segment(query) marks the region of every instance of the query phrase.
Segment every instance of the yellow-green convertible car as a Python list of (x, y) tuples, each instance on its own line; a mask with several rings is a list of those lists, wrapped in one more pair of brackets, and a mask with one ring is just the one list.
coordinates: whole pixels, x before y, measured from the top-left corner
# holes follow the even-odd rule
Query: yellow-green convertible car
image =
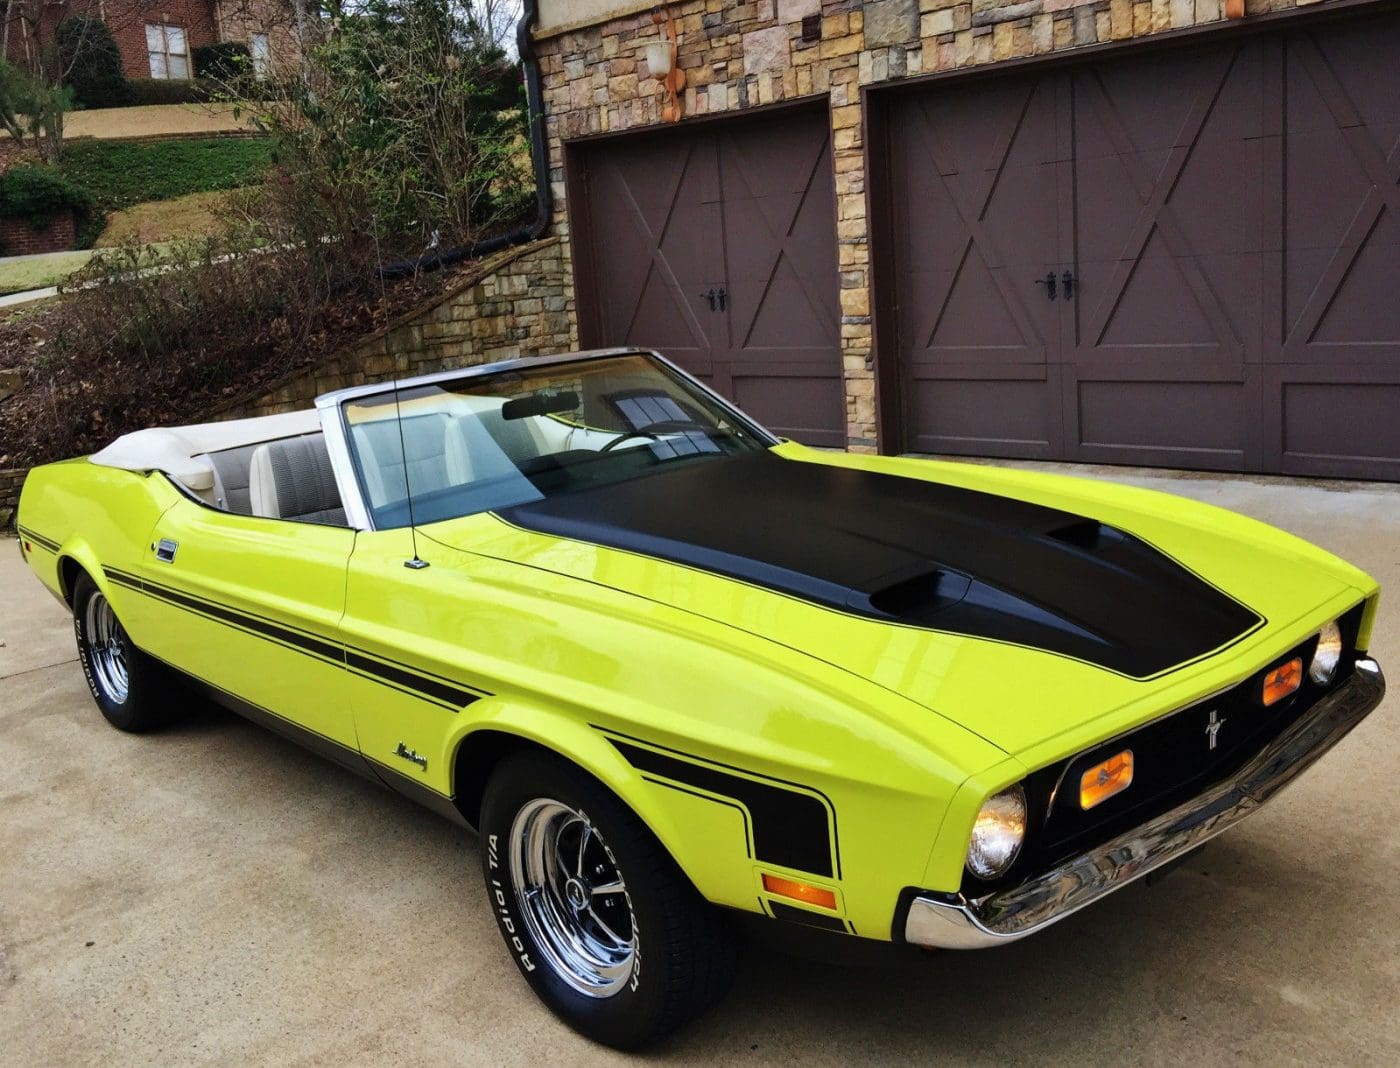
[(1246, 817), (1334, 745), (1380, 702), (1385, 682), (1368, 649), (1378, 587), (1365, 573), (1283, 532), (1213, 507), (1134, 488), (988, 467), (820, 452), (778, 439), (656, 354), (621, 350), (512, 361), (324, 395), (310, 412), (129, 434), (93, 456), (38, 468), (27, 478), (18, 513), (22, 551), (37, 576), (71, 608), (84, 671), (100, 711), (121, 730), (147, 731), (189, 704), (190, 687), (480, 832), (485, 890), (515, 964), (551, 1009), (586, 1036), (634, 1048), (678, 1026), (723, 992), (731, 967), (734, 911), (851, 937), (951, 948), (992, 947), (1032, 934), (1179, 857)]

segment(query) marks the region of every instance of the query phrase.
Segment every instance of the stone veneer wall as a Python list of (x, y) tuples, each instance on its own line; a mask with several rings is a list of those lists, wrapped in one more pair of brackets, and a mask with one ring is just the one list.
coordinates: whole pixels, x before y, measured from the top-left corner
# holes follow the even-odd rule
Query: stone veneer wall
[(13, 530), (14, 515), (21, 487), (27, 473), (26, 469), (0, 470), (0, 532)]
[[(841, 292), (843, 364), (847, 383), (848, 440), (852, 450), (871, 451), (875, 445), (874, 373), (865, 366), (872, 347), (870, 272), (860, 91), (865, 86), (1204, 25), (1222, 20), (1222, 0), (752, 0), (683, 0), (666, 5), (679, 30), (678, 65), (685, 70), (684, 115), (689, 117), (823, 95), (829, 99), (833, 138)], [(648, 10), (589, 27), (544, 32), (537, 48), (542, 67), (556, 209), (555, 232), (564, 238), (566, 261), (569, 253), (562, 141), (661, 124), (660, 84), (647, 73), (643, 45), (659, 34)], [(1320, 0), (1246, 0), (1246, 16), (1303, 6)], [(821, 40), (802, 42), (802, 19), (821, 17)]]
[[(574, 346), (572, 321), (569, 312), (560, 239), (549, 238), (489, 256), (455, 281), (449, 290), (402, 316), (342, 354), (295, 373), (268, 391), (236, 400), (208, 416), (211, 420), (272, 414), (309, 407), (317, 395), (344, 387), (522, 356), (567, 351)], [(26, 469), (0, 470), (0, 531), (10, 531)]]
[(402, 316), (337, 357), (292, 376), (269, 392), (228, 405), (215, 419), (272, 414), (308, 407), (317, 395), (345, 387), (524, 356), (568, 351), (572, 347), (573, 325), (569, 309), (560, 239), (553, 237), (488, 256), (444, 293)]

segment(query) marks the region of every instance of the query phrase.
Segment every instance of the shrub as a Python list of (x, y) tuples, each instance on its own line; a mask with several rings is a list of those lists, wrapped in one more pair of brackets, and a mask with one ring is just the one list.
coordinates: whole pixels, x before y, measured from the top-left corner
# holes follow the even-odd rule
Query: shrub
[(414, 256), (427, 247), (448, 247), (501, 231), (518, 221), (528, 200), (529, 183), (523, 107), (499, 108), (502, 82), (511, 80), (511, 66), (502, 51), (482, 39), (464, 6), (443, 0), (328, 0), (321, 6), (334, 30), (308, 47), (303, 70), (286, 70), (263, 81), (266, 102), (247, 105), (276, 141), (277, 181), (269, 187), (274, 216), (267, 219), (280, 240), (334, 248), (341, 265), (358, 262), (371, 270), (379, 257)]
[(24, 220), (32, 229), (41, 229), (49, 224), (56, 215), (67, 210), (73, 211), (80, 224), (95, 212), (95, 204), (90, 194), (78, 185), (64, 178), (56, 169), (45, 166), (15, 166), (0, 176), (0, 217)]
[(35, 231), (44, 228), (61, 212), (72, 211), (76, 226), (76, 248), (91, 247), (103, 229), (104, 215), (87, 191), (64, 177), (53, 167), (19, 165), (0, 175), (0, 217), (22, 220)]
[(32, 139), (34, 148), (46, 163), (55, 162), (62, 145), (63, 113), (72, 106), (72, 89), (65, 85), (52, 85), (40, 77), (0, 57), (0, 124), (13, 140), (21, 144)]
[(221, 42), (213, 44), (198, 46), (193, 49), (194, 70), (200, 79), (221, 83), (234, 82), (243, 74), (252, 70), (249, 46), (239, 42)]
[(230, 189), (259, 182), (268, 168), (272, 145), (264, 138), (214, 137), (150, 142), (122, 141), (73, 141), (66, 146), (61, 165), (65, 177), (88, 190), (99, 206), (107, 210), (119, 210), (143, 201), (162, 200), (191, 193)]
[(121, 68), (121, 59), (117, 44), (106, 24), (99, 19), (88, 17), (76, 17), (63, 20), (57, 28), (54, 39), (62, 69), (67, 71), (67, 81), (72, 90), (76, 106), (88, 108), (121, 107), (129, 102), (128, 85)]
[(194, 81), (143, 78), (128, 80), (128, 103), (132, 106), (201, 103), (209, 100), (209, 93), (205, 87)]
[(34, 321), (0, 321), (0, 362), (0, 366), (24, 366), (24, 392), (0, 405), (0, 451), (14, 467), (93, 451), (123, 432), (149, 426), (199, 422), (218, 406), (265, 391), (290, 374), (350, 345), (383, 322), (418, 305), (447, 281), (438, 276), (400, 281), (383, 289), (367, 277), (360, 292), (332, 291), (308, 270), (303, 249), (267, 249), (256, 230), (232, 227), (220, 237), (174, 243), (158, 250), (130, 245), (98, 251), (84, 268), (62, 284), (63, 298), (35, 314), (45, 342), (40, 347), (27, 340)]

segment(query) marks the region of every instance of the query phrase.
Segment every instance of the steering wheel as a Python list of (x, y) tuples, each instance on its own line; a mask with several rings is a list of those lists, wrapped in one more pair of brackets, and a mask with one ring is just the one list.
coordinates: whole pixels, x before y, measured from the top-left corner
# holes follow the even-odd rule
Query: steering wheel
[(599, 453), (607, 453), (628, 440), (645, 437), (656, 441), (660, 434), (690, 430), (699, 430), (709, 435), (711, 429), (704, 424), (693, 420), (661, 420), (636, 429), (623, 432), (601, 448)]

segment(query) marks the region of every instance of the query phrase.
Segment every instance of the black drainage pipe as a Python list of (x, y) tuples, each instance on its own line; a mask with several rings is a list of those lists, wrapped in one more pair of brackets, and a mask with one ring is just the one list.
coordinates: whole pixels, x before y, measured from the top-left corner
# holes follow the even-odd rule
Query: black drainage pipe
[(538, 0), (524, 0), (522, 15), (516, 27), (517, 48), (525, 79), (530, 147), (535, 181), (536, 217), (529, 223), (505, 234), (423, 256), (389, 263), (378, 268), (380, 276), (387, 279), (399, 278), (422, 272), (434, 271), (492, 254), (506, 248), (531, 242), (543, 236), (549, 228), (553, 207), (540, 70), (531, 31), (538, 15)]

